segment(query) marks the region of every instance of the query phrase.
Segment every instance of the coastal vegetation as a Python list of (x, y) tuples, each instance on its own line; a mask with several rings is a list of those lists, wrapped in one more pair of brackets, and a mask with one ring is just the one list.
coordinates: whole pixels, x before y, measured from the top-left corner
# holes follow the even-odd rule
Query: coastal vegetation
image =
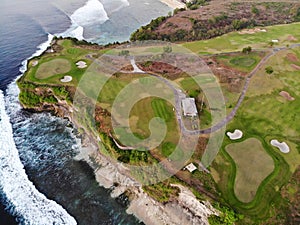
[[(176, 11), (173, 16), (152, 20), (149, 24), (142, 27), (135, 31), (131, 36), (131, 41), (142, 40), (162, 40), (174, 42), (175, 41), (191, 41), (209, 39), (237, 30), (248, 28), (250, 29), (257, 26), (266, 26), (278, 24), (282, 24), (296, 22), (299, 20), (299, 15), (300, 3), (280, 2), (225, 2), (221, 2), (206, 4), (208, 1), (201, 1), (194, 0), (186, 4), (190, 9), (186, 10)], [(198, 6), (203, 5), (202, 8)]]
[[(209, 220), (211, 224), (284, 224), (295, 219), (298, 207), (300, 151), (299, 126), (295, 121), (299, 121), (300, 72), (300, 47), (293, 46), (300, 39), (298, 22), (293, 24), (265, 27), (265, 31), (244, 30), (234, 32), (212, 39), (180, 44), (201, 56), (215, 75), (225, 95), (225, 103), (229, 114), (236, 104), (243, 89), (247, 76), (258, 66), (250, 81), (246, 95), (235, 116), (227, 125), (228, 132), (237, 129), (243, 130), (243, 138), (236, 140), (224, 139), (221, 150), (207, 172), (197, 170), (191, 173), (186, 170), (181, 170), (174, 176), (163, 182), (143, 187), (143, 190), (156, 200), (163, 203), (174, 200), (179, 195), (179, 189), (170, 184), (178, 183), (188, 186), (200, 200), (208, 199), (213, 202), (221, 202), (222, 206), (214, 206), (221, 211), (220, 217), (212, 216)], [(122, 72), (116, 73), (107, 81), (96, 99), (95, 112), (90, 108), (86, 109), (83, 120), (77, 121), (81, 129), (87, 131), (87, 127), (94, 122), (99, 140), (101, 154), (108, 155), (120, 162), (131, 165), (149, 165), (159, 162), (172, 154), (178, 142), (179, 132), (175, 113), (170, 103), (157, 97), (147, 97), (137, 102), (130, 111), (130, 128), (136, 137), (144, 139), (150, 136), (149, 122), (152, 118), (159, 117), (165, 122), (168, 129), (166, 137), (159, 147), (150, 151), (124, 150), (116, 135), (111, 128), (111, 116), (112, 104), (127, 84), (137, 82), (146, 82), (145, 74), (131, 73), (123, 67)], [(80, 68), (75, 64), (79, 61), (83, 61), (89, 66), (100, 56), (111, 48), (84, 43), (69, 39), (55, 38), (47, 52), (30, 60), (27, 71), (18, 81), (20, 91), (19, 100), (25, 108), (40, 111), (53, 111), (53, 107), (72, 106), (75, 90), (87, 68)], [(202, 91), (193, 79), (174, 69), (172, 74), (167, 70), (163, 73), (159, 73), (160, 70), (151, 71), (156, 65), (150, 61), (138, 65), (148, 69), (154, 74), (176, 83), (189, 97), (194, 97), (199, 111), (201, 124), (211, 125), (211, 115), (209, 106)], [(197, 147), (188, 163), (199, 164), (208, 140), (208, 136), (200, 136)], [(283, 153), (269, 143), (274, 139), (287, 142), (290, 148), (290, 153)], [(150, 28), (155, 30), (169, 19), (161, 18)], [(251, 14), (260, 15), (264, 12), (260, 7), (251, 8)], [(173, 157), (182, 158), (185, 154), (184, 149), (179, 149)], [(64, 83), (60, 80), (66, 75), (72, 76), (72, 81)], [(218, 22), (226, 20), (227, 15), (220, 15), (224, 18), (214, 18)], [(291, 98), (280, 95), (281, 90), (287, 92)], [(286, 5), (278, 3), (278, 7), (285, 11)], [(272, 48), (268, 42), (279, 39)], [(251, 51), (242, 52), (243, 48), (251, 46)], [(166, 48), (165, 54), (171, 53), (172, 49)], [(240, 4), (230, 6), (239, 10)], [(128, 52), (121, 51), (121, 55), (128, 56)], [(276, 7), (270, 3), (263, 7)], [(201, 83), (209, 82), (205, 76)], [(262, 59), (273, 53), (266, 61)], [(180, 10), (176, 15), (186, 12)]]

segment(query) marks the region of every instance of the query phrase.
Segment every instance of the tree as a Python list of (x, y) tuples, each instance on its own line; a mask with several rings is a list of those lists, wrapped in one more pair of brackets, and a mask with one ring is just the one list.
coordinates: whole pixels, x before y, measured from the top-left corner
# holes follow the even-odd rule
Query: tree
[(268, 74), (272, 74), (274, 71), (274, 69), (270, 66), (269, 66), (265, 68), (266, 73)]
[(121, 50), (123, 51), (119, 52), (119, 56), (129, 56), (130, 53), (129, 50)]
[(163, 47), (163, 52), (166, 53), (171, 53), (172, 51), (172, 47), (169, 45)]
[(244, 48), (243, 47), (242, 53), (249, 54), (252, 50), (253, 49), (249, 46)]
[(257, 8), (254, 6), (253, 5), (251, 10), (252, 12), (253, 13), (257, 15), (260, 13), (258, 9), (259, 8)]

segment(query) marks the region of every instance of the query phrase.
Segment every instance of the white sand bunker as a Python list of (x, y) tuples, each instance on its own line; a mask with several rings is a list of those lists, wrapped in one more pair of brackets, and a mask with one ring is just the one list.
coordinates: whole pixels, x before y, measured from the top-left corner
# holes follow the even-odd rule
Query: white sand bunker
[(243, 132), (237, 129), (232, 133), (233, 132), (227, 132), (227, 136), (232, 140), (236, 140), (242, 138), (243, 134)]
[(284, 142), (282, 142), (282, 143), (277, 140), (271, 140), (271, 145), (276, 147), (283, 153), (289, 153), (290, 151), (290, 149), (288, 145)]
[(82, 61), (78, 61), (76, 64), (78, 68), (83, 69), (81, 68), (86, 68), (87, 66), (86, 62)]
[(38, 61), (36, 60), (32, 62), (32, 66), (34, 67), (34, 66), (38, 65)]
[(65, 77), (60, 80), (60, 81), (64, 83), (66, 83), (72, 81), (72, 77), (67, 75), (68, 76), (63, 76)]

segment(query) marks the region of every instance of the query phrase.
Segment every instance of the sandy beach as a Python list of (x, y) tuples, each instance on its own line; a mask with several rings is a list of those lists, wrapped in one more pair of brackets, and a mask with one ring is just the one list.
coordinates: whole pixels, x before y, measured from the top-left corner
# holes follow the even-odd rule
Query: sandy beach
[[(128, 171), (125, 165), (121, 163), (113, 162), (105, 156), (99, 153), (96, 146), (90, 141), (84, 141), (82, 151), (77, 155), (76, 159), (80, 160), (82, 159), (88, 162), (95, 172), (95, 176), (100, 186), (107, 188), (113, 189), (111, 195), (113, 198), (117, 197), (129, 189), (133, 196), (126, 213), (135, 215), (138, 219), (149, 225), (165, 224), (174, 225), (183, 224), (190, 225), (199, 224), (208, 225), (208, 217), (211, 215), (218, 215), (218, 212), (211, 205), (208, 201), (199, 201), (189, 189), (183, 186), (175, 184), (181, 191), (177, 199), (165, 204), (156, 201), (147, 195), (143, 190), (140, 184), (131, 177), (128, 176)], [(119, 185), (115, 186), (116, 182)]]
[(185, 8), (186, 6), (184, 3), (179, 0), (159, 0), (162, 2), (169, 6), (169, 7), (173, 9), (180, 8)]

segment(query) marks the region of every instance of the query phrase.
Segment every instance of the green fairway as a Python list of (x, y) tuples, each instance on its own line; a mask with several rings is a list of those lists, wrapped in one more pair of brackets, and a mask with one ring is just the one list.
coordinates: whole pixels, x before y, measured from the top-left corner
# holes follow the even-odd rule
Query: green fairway
[[(244, 138), (234, 143), (226, 137), (223, 145), (223, 149), (213, 164), (213, 176), (224, 196), (236, 210), (247, 215), (254, 216), (253, 218), (258, 225), (261, 219), (270, 217), (271, 202), (277, 202), (280, 209), (285, 203), (277, 188), (286, 184), (295, 170), (300, 164), (300, 152), (299, 145), (300, 141), (299, 137), (300, 129), (297, 122), (300, 119), (298, 111), (300, 104), (299, 94), (300, 72), (294, 69), (289, 66), (291, 62), (286, 58), (287, 54), (292, 53), (298, 56), (300, 48), (280, 52), (268, 60), (265, 64), (252, 78), (246, 96), (235, 117), (227, 126), (228, 130), (240, 129), (244, 134)], [(290, 152), (286, 154), (282, 153), (270, 144), (271, 139), (276, 139), (287, 142), (290, 148)], [(255, 158), (255, 164), (248, 165), (253, 156), (255, 149), (259, 149), (262, 154), (259, 158)], [(284, 90), (296, 99), (290, 102), (278, 94)], [(274, 73), (270, 75), (265, 72), (266, 66), (272, 66), (274, 69)], [(270, 162), (270, 156), (274, 166), (273, 172), (270, 173), (272, 167), (266, 161)], [(254, 139), (255, 143), (250, 143), (244, 142)], [(247, 165), (250, 169), (243, 167), (241, 165)], [(225, 91), (225, 99), (229, 96)], [(247, 153), (242, 150), (247, 148)], [(260, 168), (260, 173), (255, 169)]]
[[(163, 140), (163, 141), (158, 147), (164, 157), (170, 156), (174, 150), (178, 142), (179, 138), (179, 134), (177, 122), (174, 114), (172, 105), (166, 101), (162, 99), (156, 98), (145, 98), (136, 103), (131, 110), (130, 115), (130, 127), (133, 133), (138, 137), (143, 138), (141, 139), (148, 138), (150, 135), (149, 124), (151, 120), (155, 117), (162, 118), (165, 122), (167, 127), (167, 131), (166, 135)], [(183, 156), (183, 152), (179, 149), (174, 156), (172, 154), (172, 159), (179, 159)]]
[(253, 48), (268, 48), (270, 42), (275, 39), (279, 39), (278, 46), (284, 46), (295, 43), (295, 41), (292, 41), (287, 37), (292, 36), (300, 41), (300, 35), (299, 31), (300, 23), (295, 23), (291, 24), (273, 26), (264, 28), (268, 32), (259, 32), (252, 34), (241, 34), (238, 32), (234, 32), (218, 37), (208, 40), (204, 40), (192, 42), (184, 43), (183, 46), (189, 49), (194, 52), (199, 53), (214, 53), (229, 52), (241, 50), (245, 47), (250, 46)]
[(54, 59), (44, 63), (40, 65), (35, 75), (36, 78), (41, 79), (45, 79), (51, 77), (55, 75), (62, 74), (69, 72), (71, 68), (71, 64), (67, 59), (59, 58), (58, 59)]
[(159, 117), (163, 119), (167, 122), (168, 122), (172, 119), (174, 119), (174, 111), (173, 113), (172, 108), (169, 104), (167, 107), (166, 102), (166, 101), (162, 99), (156, 99), (156, 98), (151, 101), (152, 110), (153, 108), (154, 112), (154, 113), (156, 117)]
[(238, 70), (242, 72), (246, 72), (248, 73), (252, 71), (255, 67), (261, 60), (264, 54), (259, 52), (252, 52), (248, 54), (240, 53), (230, 54), (222, 55), (218, 55), (216, 58), (217, 61), (223, 64), (228, 67)]
[(233, 159), (236, 165), (236, 175), (234, 187), (235, 194), (240, 201), (245, 202), (250, 202), (254, 197), (258, 188), (261, 183), (274, 169), (274, 163), (272, 159), (265, 151), (260, 141), (254, 138), (251, 138), (239, 143), (234, 143), (226, 146), (226, 150), (230, 155)]
[(247, 56), (245, 57), (237, 57), (230, 60), (230, 63), (236, 66), (247, 67), (252, 67), (256, 62), (257, 61), (253, 58), (247, 57)]

